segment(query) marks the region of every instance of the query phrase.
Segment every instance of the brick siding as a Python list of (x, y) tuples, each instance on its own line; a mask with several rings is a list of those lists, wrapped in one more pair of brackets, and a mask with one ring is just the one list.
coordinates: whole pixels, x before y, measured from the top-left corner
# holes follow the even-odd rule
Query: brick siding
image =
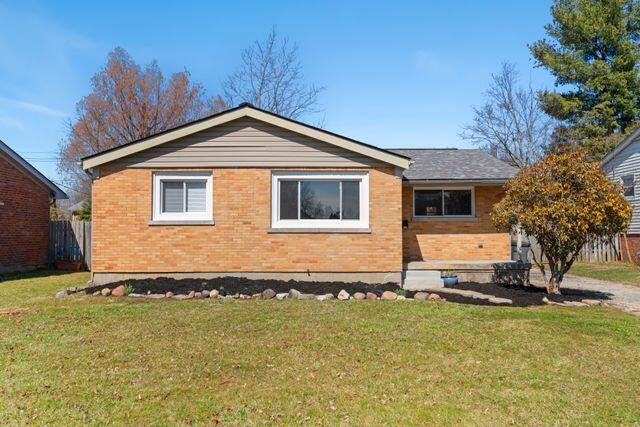
[(49, 210), (49, 191), (0, 155), (0, 272), (23, 270), (46, 266), (47, 262)]
[(505, 194), (501, 186), (483, 186), (475, 188), (476, 220), (472, 221), (458, 220), (429, 220), (421, 221), (413, 218), (413, 187), (405, 186), (403, 190), (403, 220), (409, 220), (408, 230), (403, 230), (403, 249), (405, 261), (424, 260), (505, 260), (510, 259), (510, 238), (508, 233), (497, 232), (493, 226), (489, 215), (493, 207)]
[(139, 168), (123, 168), (114, 164), (101, 167), (101, 177), (93, 182), (93, 272), (171, 272), (343, 272), (398, 272), (402, 270), (401, 181), (394, 173), (394, 168), (370, 168), (370, 234), (291, 234), (269, 233), (270, 213), (271, 170), (263, 168), (228, 168), (210, 169), (213, 173), (213, 210), (215, 226), (150, 226), (152, 211), (152, 170)]

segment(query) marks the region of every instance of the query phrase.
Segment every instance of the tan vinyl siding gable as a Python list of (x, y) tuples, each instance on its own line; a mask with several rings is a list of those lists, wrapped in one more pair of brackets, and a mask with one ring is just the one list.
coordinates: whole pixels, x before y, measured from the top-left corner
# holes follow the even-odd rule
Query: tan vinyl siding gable
[(375, 167), (383, 164), (379, 161), (363, 155), (254, 119), (246, 117), (242, 118), (138, 152), (113, 162), (126, 167), (158, 168), (187, 167)]
[(604, 166), (603, 169), (609, 179), (618, 183), (622, 183), (622, 176), (633, 175), (635, 183), (634, 197), (626, 197), (627, 201), (633, 206), (633, 211), (631, 224), (628, 233), (631, 234), (640, 234), (640, 148), (640, 139), (636, 139), (621, 151)]

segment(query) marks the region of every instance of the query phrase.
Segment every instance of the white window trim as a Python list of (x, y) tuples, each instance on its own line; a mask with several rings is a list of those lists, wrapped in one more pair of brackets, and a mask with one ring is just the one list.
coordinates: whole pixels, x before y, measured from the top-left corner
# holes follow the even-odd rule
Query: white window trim
[[(212, 180), (213, 174), (210, 172), (155, 172), (153, 175), (153, 222), (174, 222), (178, 221), (182, 222), (199, 221), (213, 221), (212, 190)], [(205, 195), (206, 211), (204, 212), (163, 213), (161, 210), (162, 197), (161, 190), (161, 185), (162, 181), (176, 181), (174, 180), (189, 181), (206, 181)]]
[[(413, 187), (412, 194), (413, 199), (412, 202), (412, 217), (422, 220), (448, 220), (472, 219), (476, 218), (475, 188), (472, 186), (419, 186), (417, 187)], [(452, 190), (471, 190), (471, 215), (415, 215), (415, 194), (416, 190), (439, 190), (443, 191)], [(444, 197), (443, 199), (443, 213), (444, 211)]]
[[(623, 194), (625, 198), (630, 199), (634, 199), (635, 197), (635, 174), (629, 173), (630, 174), (625, 174), (620, 176), (620, 181), (623, 187)], [(626, 187), (623, 179), (627, 177), (631, 177), (632, 181), (632, 183), (630, 187), (633, 189), (634, 194), (632, 195), (626, 195), (627, 186)]]
[[(284, 172), (272, 172), (271, 205), (271, 225), (273, 229), (369, 229), (369, 176), (368, 172), (328, 172), (306, 171), (284, 171)], [(309, 219), (289, 220), (280, 220), (279, 211), (280, 206), (279, 195), (279, 183), (283, 180), (356, 180), (360, 181), (360, 189), (359, 193), (360, 199), (360, 219), (356, 220), (313, 220)]]

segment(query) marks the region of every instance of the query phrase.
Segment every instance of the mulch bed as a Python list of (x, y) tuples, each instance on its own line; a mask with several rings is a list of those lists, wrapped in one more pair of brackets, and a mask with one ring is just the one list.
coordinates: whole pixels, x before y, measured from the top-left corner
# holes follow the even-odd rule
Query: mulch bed
[[(531, 286), (516, 286), (500, 285), (493, 283), (485, 283), (466, 282), (447, 287), (452, 288), (476, 291), (502, 298), (507, 298), (513, 301), (512, 305), (522, 307), (547, 305), (541, 300), (545, 297), (550, 301), (561, 303), (565, 301), (574, 301), (579, 302), (584, 299), (598, 299), (606, 301), (609, 297), (607, 294), (595, 291), (588, 291), (561, 287), (562, 295), (548, 295), (545, 288), (529, 285)], [(443, 297), (450, 301), (454, 301), (452, 295), (442, 294)], [(477, 304), (480, 305), (494, 305), (485, 301), (485, 304)]]
[[(177, 279), (163, 277), (155, 279), (140, 279), (115, 282), (108, 285), (85, 288), (87, 295), (105, 288), (113, 289), (120, 285), (128, 285), (133, 287), (133, 292), (139, 294), (163, 294), (170, 291), (176, 294), (187, 294), (192, 291), (198, 292), (217, 289), (222, 296), (239, 294), (250, 295), (260, 293), (266, 289), (272, 289), (277, 293), (285, 293), (294, 288), (302, 293), (322, 294), (331, 293), (335, 296), (343, 289), (352, 295), (356, 292), (372, 292), (379, 296), (385, 291), (395, 291), (399, 289), (396, 283), (370, 284), (362, 282), (331, 282), (309, 281), (257, 280), (234, 277), (224, 277), (212, 279)], [(462, 282), (448, 288), (470, 290), (502, 298), (507, 298), (513, 301), (513, 306), (523, 307), (547, 305), (542, 299), (546, 297), (551, 301), (561, 303), (565, 301), (580, 301), (586, 298), (607, 300), (608, 296), (604, 293), (562, 288), (562, 295), (548, 295), (544, 288), (533, 286), (512, 286), (489, 283)], [(474, 305), (489, 306), (500, 305), (485, 300), (472, 298), (459, 295), (432, 291), (450, 302)], [(412, 298), (416, 292), (406, 291), (407, 297)]]
[(155, 279), (140, 279), (115, 282), (108, 285), (92, 287), (85, 290), (89, 294), (104, 288), (113, 289), (120, 285), (131, 285), (134, 289), (133, 293), (145, 294), (149, 292), (158, 294), (169, 292), (176, 294), (186, 294), (192, 291), (200, 292), (204, 290), (219, 289), (221, 296), (238, 294), (253, 295), (269, 288), (278, 293), (284, 293), (294, 288), (302, 293), (324, 294), (329, 293), (336, 295), (343, 289), (352, 294), (356, 292), (372, 292), (379, 296), (385, 291), (395, 291), (399, 288), (396, 283), (374, 284), (369, 284), (361, 282), (322, 282), (318, 281), (312, 282), (289, 280), (290, 281), (261, 279), (257, 280), (234, 277), (224, 277), (212, 279), (176, 279), (163, 277)]

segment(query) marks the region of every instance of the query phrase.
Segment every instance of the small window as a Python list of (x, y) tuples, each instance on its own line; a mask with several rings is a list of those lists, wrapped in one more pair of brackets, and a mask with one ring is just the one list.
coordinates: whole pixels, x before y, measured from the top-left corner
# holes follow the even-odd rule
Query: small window
[(319, 172), (306, 172), (286, 173), (273, 174), (273, 213), (272, 227), (280, 228), (368, 228), (368, 173), (342, 173), (338, 174)]
[(452, 188), (450, 189), (414, 189), (414, 216), (419, 217), (469, 217), (474, 215), (473, 198), (473, 188)]
[(211, 183), (211, 173), (172, 173), (166, 172), (154, 174), (153, 221), (193, 221), (212, 220)]
[(622, 177), (622, 179), (624, 190), (624, 196), (629, 197), (634, 197), (635, 194), (634, 175), (627, 175)]

